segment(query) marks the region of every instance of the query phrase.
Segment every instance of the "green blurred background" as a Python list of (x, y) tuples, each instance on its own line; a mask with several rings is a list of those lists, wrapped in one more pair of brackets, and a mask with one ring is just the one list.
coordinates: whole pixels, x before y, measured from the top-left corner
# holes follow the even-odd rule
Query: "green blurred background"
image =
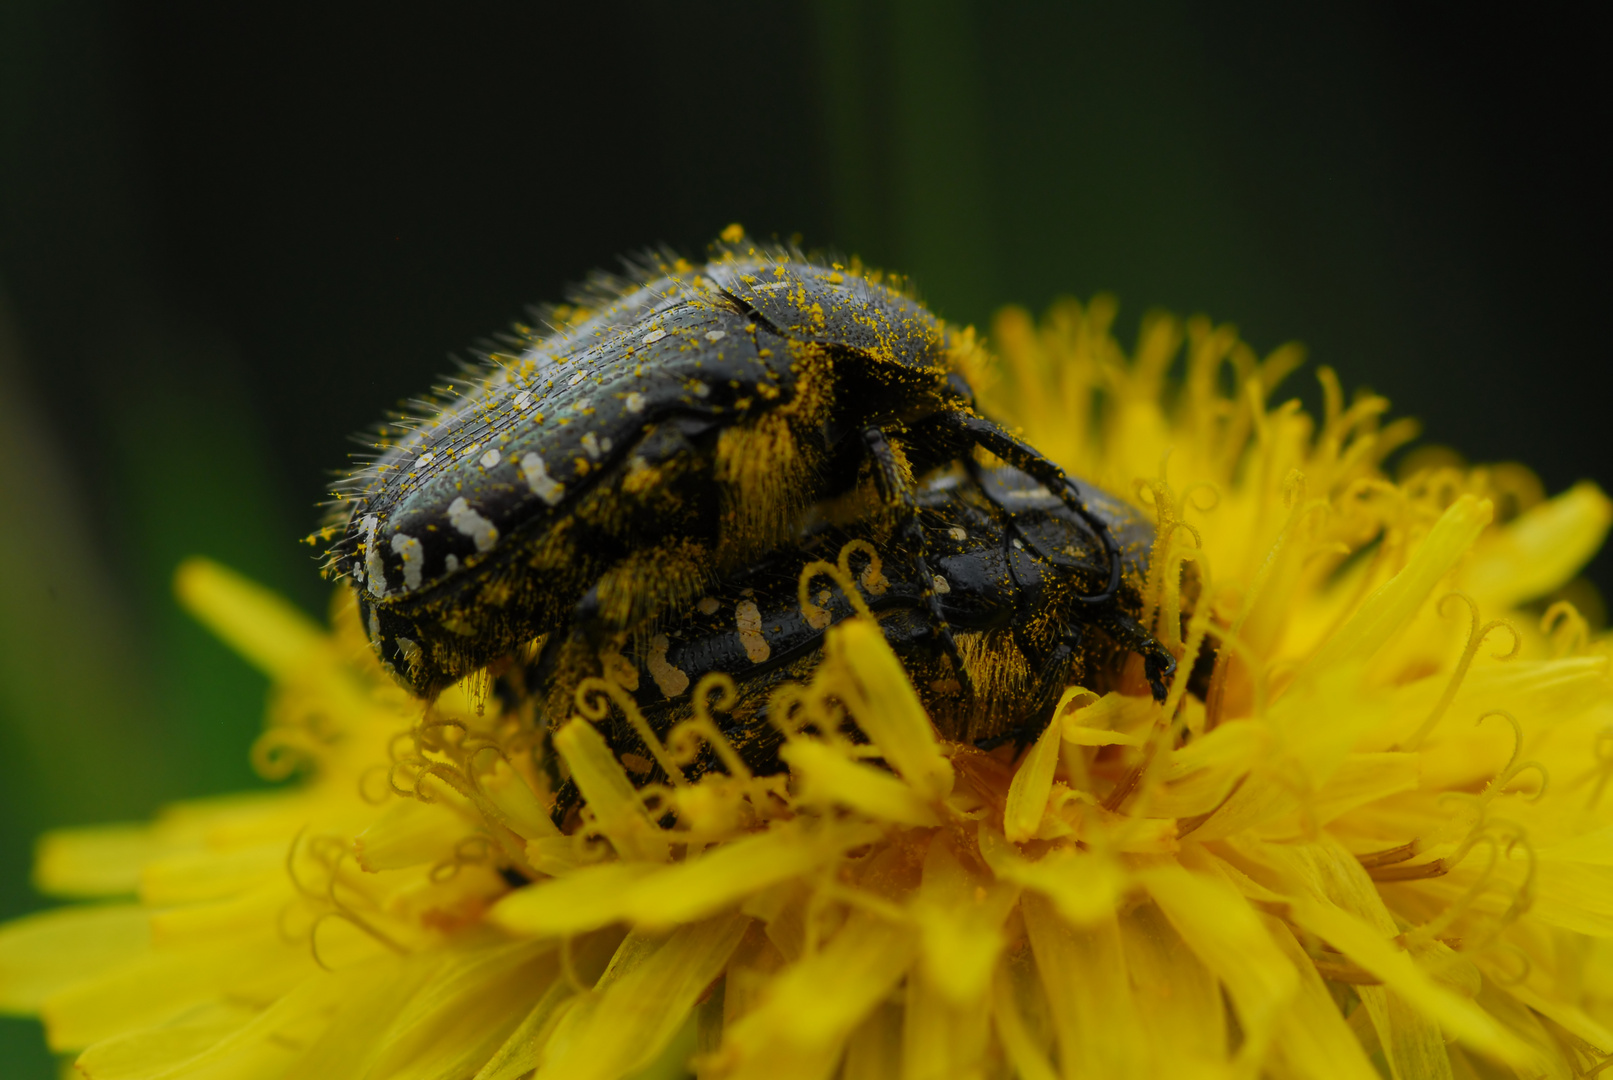
[[(1118, 291), (1127, 331), (1151, 304), (1236, 321), (1259, 351), (1297, 337), (1352, 385), (1370, 385), (1477, 460), (1526, 459), (1555, 491), (1584, 476), (1613, 487), (1600, 317), (1608, 281), (1608, 74), (1598, 32), (1533, 8), (1508, 22), (1476, 23), (1469, 7), (1156, 3), (1102, 6), (902, 0), (792, 4), (600, 4), (410, 15), (107, 0), (7, 0), (0, 8), (0, 916), (41, 906), (27, 881), (32, 837), (51, 825), (144, 817), (163, 801), (253, 785), (245, 754), (262, 712), (263, 682), (176, 610), (168, 583), (179, 558), (203, 552), (267, 582), (316, 615), (327, 597), (302, 537), (353, 433), (448, 368), (447, 353), (472, 346), (588, 270), (655, 241), (695, 253), (727, 223), (841, 249), (908, 273), (947, 318), (982, 322), (998, 304)], [(0, 1074), (50, 1076), (35, 1026), (0, 1025)], [(1605, 594), (1613, 568), (1605, 554), (1591, 570)]]

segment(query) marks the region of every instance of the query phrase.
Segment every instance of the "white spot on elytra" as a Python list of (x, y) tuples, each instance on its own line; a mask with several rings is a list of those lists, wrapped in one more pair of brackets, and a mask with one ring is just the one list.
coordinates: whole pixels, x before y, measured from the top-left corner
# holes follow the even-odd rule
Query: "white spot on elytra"
[(646, 404), (646, 400), (643, 394), (638, 392), (631, 392), (626, 395), (624, 405), (627, 411), (636, 414), (641, 413), (644, 409)]
[(703, 614), (709, 616), (714, 614), (719, 610), (720, 604), (715, 598), (707, 596), (701, 599), (696, 606), (698, 611)]
[(1017, 550), (1023, 550), (1024, 546), (1019, 538), (1015, 537), (1011, 541), (1013, 547)]
[(365, 531), (365, 567), (368, 580), (367, 587), (370, 593), (377, 598), (384, 598), (387, 591), (383, 560), (377, 539), (378, 517), (372, 514), (364, 516), (361, 521)]
[(427, 466), (435, 459), (435, 452), (427, 452), (419, 457), (415, 463), (415, 468), (423, 468)]
[(581, 444), (586, 453), (592, 458), (596, 460), (600, 458), (601, 452), (600, 443), (593, 432), (589, 432), (584, 435), (581, 440)]
[(586, 377), (586, 371), (578, 371), (567, 380), (567, 386), (575, 386)]
[(643, 345), (651, 345), (667, 336), (667, 332), (663, 329), (657, 329), (644, 336), (642, 340)]
[(709, 342), (716, 342), (721, 340), (726, 336), (726, 332), (722, 330), (714, 330), (706, 332), (704, 336)]
[(740, 641), (752, 663), (762, 663), (769, 658), (771, 650), (762, 633), (762, 621), (758, 606), (751, 600), (743, 600), (736, 605), (736, 624)]
[(968, 539), (968, 534), (963, 528), (955, 526), (949, 529), (949, 535), (954, 541), (963, 542)]
[(485, 552), (491, 549), (497, 541), (499, 534), (498, 530), (491, 521), (471, 508), (465, 498), (459, 496), (448, 507), (449, 521), (457, 531), (472, 538), (478, 552)]
[(690, 383), (689, 388), (694, 395), (703, 398), (709, 395), (710, 389), (708, 385), (702, 381), (695, 380)]
[(460, 562), (457, 555), (450, 553), (445, 556), (445, 568), (447, 573), (451, 574), (457, 572), (460, 567)]
[(419, 540), (401, 533), (393, 534), (390, 548), (402, 558), (405, 590), (412, 590), (420, 587), (424, 562), (424, 552)]
[(934, 592), (939, 595), (946, 595), (950, 593), (951, 589), (948, 581), (942, 574), (934, 574), (932, 578)]
[(513, 402), (514, 408), (518, 410), (524, 410), (531, 404), (531, 394), (527, 391), (523, 390), (513, 398)]
[(520, 463), (523, 475), (531, 490), (548, 505), (552, 506), (558, 503), (564, 492), (564, 483), (555, 480), (548, 474), (545, 464), (540, 456), (534, 452), (529, 452), (522, 457)]
[(676, 697), (687, 689), (690, 680), (687, 674), (668, 662), (667, 655), (670, 643), (666, 634), (660, 632), (652, 638), (650, 651), (646, 664), (657, 686), (666, 698)]
[(485, 452), (480, 459), (480, 463), (484, 469), (491, 469), (498, 465), (501, 459), (501, 453), (496, 447)]
[(785, 281), (755, 285), (754, 290), (760, 292), (770, 292), (789, 288), (790, 282)]

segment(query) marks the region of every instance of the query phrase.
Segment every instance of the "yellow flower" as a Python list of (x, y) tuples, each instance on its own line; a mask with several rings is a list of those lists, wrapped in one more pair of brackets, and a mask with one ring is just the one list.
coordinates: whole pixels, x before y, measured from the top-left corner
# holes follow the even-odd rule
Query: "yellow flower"
[[(1428, 467), (1392, 483), (1379, 464), (1412, 433), (1373, 396), (1346, 403), (1328, 371), (1320, 419), (1273, 395), (1298, 353), (1257, 358), (1226, 328), (1153, 316), (1129, 359), (1110, 335), (1111, 303), (1057, 306), (1040, 326), (1011, 311), (993, 329), (1001, 365), (972, 353), (983, 402), (1069, 468), (1147, 506), (1160, 523), (1147, 594), (1159, 634), (1185, 661), (1166, 701), (1068, 687), (1046, 732), (1019, 758), (940, 742), (879, 630), (855, 618), (832, 631), (817, 673), (780, 703), (790, 777), (752, 777), (731, 754), (729, 774), (637, 792), (591, 722), (630, 703), (605, 682), (591, 684), (553, 742), (587, 801), (583, 830), (564, 836), (550, 823), (532, 721), (458, 687), (424, 711), (379, 673), (347, 608), (327, 633), (229, 572), (199, 561), (182, 570), (178, 588), (188, 607), (273, 678), (277, 690), (255, 759), (268, 776), (304, 775), (285, 791), (178, 805), (148, 827), (62, 831), (42, 844), (37, 879), (56, 895), (113, 900), (35, 915), (0, 930), (0, 1006), (43, 1016), (51, 1044), (102, 1078), (320, 1077), (441, 1080), (674, 1075), (689, 1061), (702, 1077), (1577, 1076), (1600, 1070), (1613, 1048), (1613, 710), (1609, 646), (1567, 602), (1548, 603), (1603, 541), (1613, 508), (1590, 484), (1542, 501), (1521, 469)], [(707, 743), (726, 752), (707, 708), (654, 748), (672, 765)], [(1204, 701), (1186, 692), (1186, 674), (1207, 642), (1220, 657)], [(696, 690), (715, 709), (726, 687), (714, 678)], [(872, 743), (845, 738), (849, 719)]]

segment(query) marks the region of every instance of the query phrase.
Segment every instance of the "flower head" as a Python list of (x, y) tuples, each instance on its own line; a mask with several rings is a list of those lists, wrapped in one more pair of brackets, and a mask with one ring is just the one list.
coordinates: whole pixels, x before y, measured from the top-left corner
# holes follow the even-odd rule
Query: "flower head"
[[(1256, 358), (1228, 328), (1150, 316), (1129, 358), (1110, 334), (1111, 303), (1057, 306), (1041, 324), (1008, 311), (992, 333), (1002, 363), (970, 353), (983, 403), (1069, 469), (1145, 506), (1158, 522), (1146, 595), (1155, 634), (1182, 659), (1167, 698), (1067, 687), (1045, 732), (1020, 754), (941, 742), (875, 624), (854, 618), (831, 630), (816, 672), (773, 702), (788, 776), (752, 776), (715, 723), (732, 687), (716, 676), (697, 685), (695, 716), (658, 740), (610, 681), (591, 680), (550, 742), (586, 801), (577, 830), (552, 825), (536, 720), (460, 685), (424, 710), (384, 678), (345, 606), (327, 633), (220, 567), (192, 562), (178, 580), (185, 603), (275, 681), (269, 724), (253, 753), (266, 776), (302, 778), (286, 791), (177, 805), (148, 827), (64, 831), (45, 839), (37, 877), (55, 894), (137, 898), (56, 910), (0, 930), (0, 1005), (43, 1015), (51, 1042), (91, 1077), (615, 1077), (687, 1061), (704, 1077), (1177, 1075), (1436, 1076), (1505, 1067), (1523, 1075), (1585, 1075), (1613, 1057), (1613, 688), (1608, 641), (1556, 594), (1603, 541), (1613, 506), (1589, 484), (1543, 501), (1519, 469), (1424, 468), (1393, 482), (1381, 463), (1413, 433), (1374, 396), (1348, 403), (1326, 369), (1320, 418), (1275, 397), (1298, 352)], [(638, 726), (672, 783), (636, 789), (593, 725), (614, 709)], [(690, 782), (678, 768), (707, 746), (727, 765)], [(1214, 652), (1213, 676), (1189, 694), (1195, 659)]]

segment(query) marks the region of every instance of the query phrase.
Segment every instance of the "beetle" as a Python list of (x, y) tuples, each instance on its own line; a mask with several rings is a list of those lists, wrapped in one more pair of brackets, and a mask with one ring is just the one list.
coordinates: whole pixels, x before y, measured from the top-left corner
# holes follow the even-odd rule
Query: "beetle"
[(910, 555), (932, 633), (961, 672), (962, 658), (934, 593), (922, 534), (915, 525), (914, 479), (980, 447), (1027, 472), (1088, 524), (1110, 564), (1080, 601), (1106, 605), (1120, 584), (1121, 563), (1115, 541), (1056, 464), (977, 412), (962, 370), (972, 337), (948, 327), (895, 282), (778, 246), (752, 244), (732, 227), (701, 267), (664, 253), (645, 260), (626, 280), (598, 277), (570, 308), (552, 310), (550, 333), (522, 328), (517, 351), (497, 353), (382, 441), (378, 458), (340, 487), (327, 567), (354, 583), (368, 636), (385, 666), (422, 698), (545, 634), (576, 628), (593, 640), (685, 610), (716, 578), (796, 536), (804, 509), (825, 497), (861, 489), (877, 491), (881, 518)]
[[(1140, 654), (1148, 689), (1163, 702), (1177, 661), (1140, 623), (1154, 529), (1133, 507), (1082, 481), (1071, 481), (1087, 509), (1105, 523), (1120, 553), (1121, 584), (1106, 605), (1087, 605), (1080, 599), (1108, 582), (1111, 560), (1095, 528), (1027, 474), (1010, 466), (973, 472), (961, 468), (931, 478), (915, 492), (916, 516), (929, 555), (936, 598), (960, 642), (972, 680), (967, 688), (948, 675), (930, 631), (926, 587), (902, 553), (876, 550), (867, 521), (809, 526), (799, 547), (775, 552), (725, 579), (679, 618), (616, 649), (601, 650), (594, 670), (622, 686), (660, 739), (700, 706), (692, 697), (701, 677), (714, 671), (731, 677), (738, 692), (720, 728), (750, 770), (763, 774), (783, 771), (777, 756), (783, 733), (766, 717), (773, 693), (783, 683), (806, 680), (818, 663), (826, 630), (857, 612), (844, 588), (853, 586), (901, 660), (943, 738), (989, 748), (1010, 741), (1026, 744), (1044, 729), (1061, 689), (1076, 681), (1100, 692), (1121, 684), (1125, 657)], [(628, 718), (612, 713), (599, 723), (609, 745), (638, 783), (665, 782), (664, 773)], [(540, 672), (531, 667), (505, 678), (504, 693), (520, 682), (545, 698), (547, 715), (565, 716), (579, 675), (574, 667)], [(801, 604), (802, 567), (836, 562), (842, 573), (810, 581), (811, 607)], [(558, 783), (555, 816), (561, 822), (577, 802), (576, 788), (567, 781)], [(695, 777), (717, 764), (709, 748), (685, 772)]]

